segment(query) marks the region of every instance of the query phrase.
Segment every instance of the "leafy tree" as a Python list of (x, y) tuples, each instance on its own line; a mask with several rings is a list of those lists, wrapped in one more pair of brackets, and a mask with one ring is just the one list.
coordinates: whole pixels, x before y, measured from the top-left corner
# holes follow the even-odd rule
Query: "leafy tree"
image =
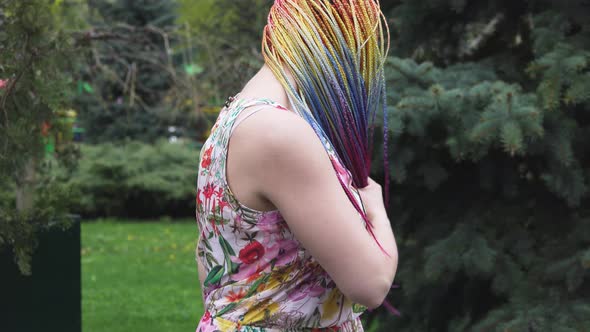
[[(71, 40), (62, 32), (53, 12), (59, 9), (60, 3), (52, 4), (39, 0), (20, 1), (12, 0), (1, 0), (0, 6), (0, 182), (2, 199), (0, 203), (0, 247), (6, 246), (14, 252), (22, 273), (30, 273), (30, 257), (36, 245), (37, 232), (55, 223), (64, 227), (69, 223), (62, 218), (68, 210), (69, 197), (67, 188), (48, 176), (48, 169), (56, 163), (45, 157), (43, 137), (64, 131), (60, 127), (58, 117), (59, 111), (67, 107), (69, 99), (68, 94), (70, 83), (67, 77), (69, 62), (74, 59)], [(75, 151), (64, 144), (58, 155), (62, 161), (75, 159)]]
[(187, 81), (182, 78), (175, 65), (174, 50), (177, 41), (175, 24), (176, 20), (176, 5), (174, 1), (160, 0), (144, 0), (140, 1), (119, 0), (110, 2), (100, 1), (88, 1), (91, 29), (78, 36), (80, 44), (90, 46), (85, 55), (88, 62), (81, 69), (78, 79), (79, 96), (76, 100), (88, 141), (97, 142), (123, 140), (127, 138), (145, 141), (153, 141), (166, 135), (170, 125), (178, 125), (187, 121), (186, 107), (187, 93), (191, 91)]

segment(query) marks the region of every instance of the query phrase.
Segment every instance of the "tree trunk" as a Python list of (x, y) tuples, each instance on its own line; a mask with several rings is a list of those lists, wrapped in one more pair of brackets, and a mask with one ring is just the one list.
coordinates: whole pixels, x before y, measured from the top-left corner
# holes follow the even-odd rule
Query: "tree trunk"
[(34, 202), (34, 191), (36, 176), (36, 168), (37, 158), (33, 157), (28, 160), (24, 168), (17, 177), (16, 182), (17, 186), (16, 191), (16, 208), (19, 213), (21, 213), (32, 210)]

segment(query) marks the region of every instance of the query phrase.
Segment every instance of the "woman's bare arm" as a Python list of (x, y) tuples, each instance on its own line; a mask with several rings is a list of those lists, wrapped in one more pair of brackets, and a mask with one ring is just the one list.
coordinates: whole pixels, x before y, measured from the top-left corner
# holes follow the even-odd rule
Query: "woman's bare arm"
[(318, 137), (307, 122), (293, 113), (271, 109), (260, 111), (246, 120), (237, 129), (243, 139), (232, 140), (232, 148), (243, 152), (241, 156), (249, 156), (239, 161), (241, 170), (253, 178), (258, 185), (259, 194), (273, 203), (281, 212), (296, 237), (329, 274), (343, 293), (353, 301), (372, 308), (380, 305), (390, 289), (397, 267), (397, 248), (385, 210), (373, 209), (371, 218), (380, 243), (390, 256), (385, 255), (365, 228), (363, 222), (342, 188), (327, 154)]

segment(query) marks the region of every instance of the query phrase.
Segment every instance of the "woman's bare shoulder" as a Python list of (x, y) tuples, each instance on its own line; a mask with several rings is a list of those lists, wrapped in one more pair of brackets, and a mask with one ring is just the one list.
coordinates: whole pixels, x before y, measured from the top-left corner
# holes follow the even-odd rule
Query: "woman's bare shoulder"
[(309, 165), (318, 163), (321, 158), (329, 163), (327, 154), (319, 138), (307, 121), (294, 112), (274, 107), (269, 107), (257, 112), (244, 121), (235, 131), (232, 143), (236, 148), (241, 150), (241, 160), (243, 167), (248, 168), (251, 175), (259, 178), (262, 184), (267, 181), (273, 181), (275, 176), (289, 175), (292, 177), (311, 176), (310, 172), (318, 171)]
[(254, 114), (241, 125), (240, 133), (237, 133), (238, 129), (236, 129), (236, 134), (247, 138), (250, 144), (254, 144), (261, 148), (267, 148), (260, 152), (272, 152), (276, 150), (291, 149), (307, 144), (311, 141), (319, 140), (312, 128), (310, 124), (297, 114), (292, 111), (272, 106), (269, 106)]

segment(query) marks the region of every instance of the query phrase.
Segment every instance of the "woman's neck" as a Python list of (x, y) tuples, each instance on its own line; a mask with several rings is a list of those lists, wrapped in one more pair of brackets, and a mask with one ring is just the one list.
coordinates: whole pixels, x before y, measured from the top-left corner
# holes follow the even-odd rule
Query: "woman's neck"
[[(280, 82), (269, 67), (265, 63), (260, 70), (249, 80), (240, 93), (240, 97), (248, 99), (253, 98), (268, 98), (290, 109), (291, 107), (286, 91)], [(294, 79), (287, 70), (288, 79), (291, 84), (295, 85)]]

